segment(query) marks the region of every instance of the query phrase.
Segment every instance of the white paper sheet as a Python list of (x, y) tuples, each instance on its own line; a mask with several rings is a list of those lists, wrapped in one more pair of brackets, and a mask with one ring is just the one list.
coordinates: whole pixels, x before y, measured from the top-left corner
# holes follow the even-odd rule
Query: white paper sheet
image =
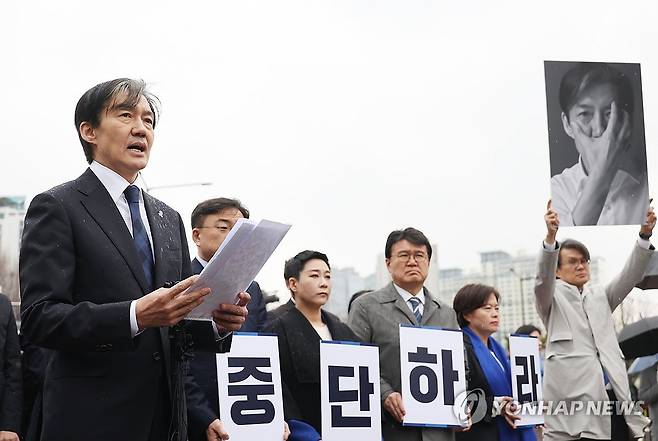
[(202, 288), (209, 287), (212, 292), (204, 298), (204, 302), (192, 311), (186, 318), (191, 319), (210, 319), (214, 310), (221, 304), (235, 304), (239, 292), (246, 290), (289, 230), (291, 225), (265, 220), (258, 222), (247, 219), (239, 219), (229, 233), (215, 254), (201, 273), (198, 280), (189, 288), (187, 292)]

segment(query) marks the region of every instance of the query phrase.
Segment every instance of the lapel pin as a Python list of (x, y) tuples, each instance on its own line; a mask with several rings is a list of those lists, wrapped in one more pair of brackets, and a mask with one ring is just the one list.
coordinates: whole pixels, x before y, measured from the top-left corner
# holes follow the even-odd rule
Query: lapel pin
[(158, 213), (158, 215), (162, 218), (163, 217), (163, 213), (161, 209)]

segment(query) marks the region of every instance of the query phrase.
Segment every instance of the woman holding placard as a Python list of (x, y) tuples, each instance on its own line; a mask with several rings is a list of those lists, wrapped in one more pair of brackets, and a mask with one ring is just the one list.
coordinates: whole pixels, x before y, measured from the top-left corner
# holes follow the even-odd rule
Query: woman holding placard
[[(482, 440), (495, 441), (536, 441), (532, 427), (516, 428), (516, 421), (520, 417), (514, 414), (515, 408), (512, 397), (511, 368), (507, 352), (492, 336), (499, 328), (499, 294), (495, 288), (480, 284), (470, 284), (460, 288), (453, 301), (453, 306), (464, 335), (464, 346), (466, 354), (466, 373), (469, 395), (478, 399), (471, 410), (473, 424), (470, 431), (455, 433), (458, 441)], [(486, 413), (477, 408), (486, 404)], [(479, 395), (476, 391), (483, 391)]]
[(274, 333), (278, 336), (283, 392), (285, 420), (289, 423), (291, 433), (289, 441), (316, 441), (320, 439), (321, 427), (320, 354), (320, 340), (342, 340), (357, 341), (355, 334), (336, 316), (322, 310), (322, 306), (328, 301), (331, 291), (331, 272), (327, 256), (321, 252), (306, 250), (285, 262), (284, 276), (295, 306), (268, 325), (266, 331)]

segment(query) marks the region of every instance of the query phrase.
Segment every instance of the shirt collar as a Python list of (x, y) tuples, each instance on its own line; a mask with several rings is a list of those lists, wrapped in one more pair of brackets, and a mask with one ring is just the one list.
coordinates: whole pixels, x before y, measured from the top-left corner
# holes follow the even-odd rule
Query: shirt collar
[(579, 166), (577, 169), (579, 173), (578, 174), (577, 178), (580, 179), (587, 177), (587, 173), (585, 171), (584, 165), (582, 160), (582, 156), (579, 156), (578, 161)]
[(420, 300), (421, 304), (424, 305), (425, 301), (424, 288), (421, 288), (420, 290), (415, 296), (409, 292), (400, 287), (394, 283), (393, 284), (396, 290), (406, 303), (407, 302), (408, 302), (410, 298), (414, 297)]
[[(579, 167), (576, 168), (577, 172), (575, 178), (581, 182), (581, 188), (584, 184), (584, 179), (588, 176), (585, 172), (584, 163), (583, 165), (582, 156), (580, 156), (578, 161)], [(634, 184), (639, 185), (640, 181), (634, 176), (628, 172), (627, 172), (625, 168), (619, 168), (616, 173), (621, 175), (622, 178), (629, 180)]]
[(115, 203), (119, 200), (125, 189), (130, 185), (135, 185), (140, 188), (140, 196), (143, 189), (137, 179), (132, 183), (129, 182), (117, 173), (109, 168), (93, 160), (89, 167), (101, 182), (108, 192)]
[(208, 262), (198, 255), (197, 254), (197, 259), (204, 269), (207, 266)]

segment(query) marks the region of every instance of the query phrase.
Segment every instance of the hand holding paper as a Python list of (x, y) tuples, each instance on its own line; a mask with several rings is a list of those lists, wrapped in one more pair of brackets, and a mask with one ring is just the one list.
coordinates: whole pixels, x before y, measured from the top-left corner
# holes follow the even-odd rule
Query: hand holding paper
[(246, 307), (250, 300), (250, 295), (246, 292), (240, 292), (238, 296), (238, 301), (236, 305), (228, 304), (220, 304), (218, 308), (212, 313), (213, 319), (220, 332), (233, 331), (239, 330), (245, 322), (248, 312)]
[[(211, 292), (207, 287), (201, 287), (193, 289), (189, 288), (197, 281), (197, 276), (192, 276), (169, 288), (160, 288), (142, 297), (136, 302), (135, 311), (138, 329), (142, 330), (149, 327), (172, 326), (176, 324), (181, 320), (193, 309), (202, 303), (202, 299)], [(184, 291), (186, 295), (181, 295)]]
[(211, 294), (205, 297), (202, 304), (196, 307), (186, 318), (193, 319), (215, 319), (219, 326), (228, 330), (234, 329), (240, 315), (243, 324), (246, 313), (242, 315), (236, 308), (243, 308), (249, 302), (248, 295), (239, 297), (237, 294), (245, 291), (291, 227), (290, 225), (265, 220), (257, 221), (241, 218), (237, 222), (194, 284), (186, 292), (190, 292), (203, 288), (211, 288)]

